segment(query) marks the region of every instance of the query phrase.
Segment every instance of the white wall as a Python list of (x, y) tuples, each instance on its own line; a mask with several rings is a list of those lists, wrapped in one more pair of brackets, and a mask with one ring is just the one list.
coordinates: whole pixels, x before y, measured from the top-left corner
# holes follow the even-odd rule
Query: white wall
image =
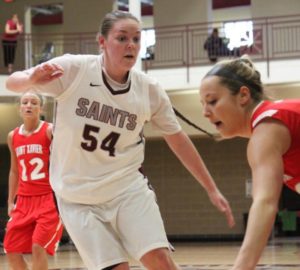
[(145, 28), (152, 28), (154, 27), (154, 23), (153, 16), (144, 16), (141, 18), (142, 22), (142, 27)]
[(1, 103), (1, 99), (0, 102), (0, 113), (1, 117), (0, 128), (1, 132), (0, 133), (0, 144), (5, 144), (7, 140), (7, 136), (9, 132), (21, 123), (21, 119), (19, 116), (17, 103)]
[[(161, 69), (150, 70), (146, 73), (157, 79), (167, 91), (190, 90), (198, 89), (202, 78), (213, 66), (209, 66), (194, 67), (190, 68), (189, 71), (185, 68)], [(270, 62), (269, 70), (270, 76), (268, 74), (268, 68), (266, 62), (259, 62), (255, 63), (256, 68), (258, 69), (261, 74), (262, 80), (265, 84), (284, 84), (295, 83), (300, 82), (299, 69), (300, 71), (300, 59), (295, 60), (277, 61)], [(6, 75), (0, 75), (0, 96), (6, 96), (17, 95), (12, 92), (7, 90), (5, 86)]]
[[(148, 72), (149, 75), (157, 79), (168, 92), (169, 96), (174, 107), (193, 122), (212, 133), (216, 132), (214, 128), (202, 115), (202, 111), (198, 91), (202, 78), (212, 66), (208, 66), (204, 67), (196, 67), (190, 69), (190, 81), (187, 82), (187, 69), (175, 69), (153, 70)], [(263, 62), (254, 63), (261, 74), (263, 83), (264, 83), (269, 94), (275, 98), (279, 99), (284, 98), (300, 98), (300, 78), (299, 74), (300, 66), (300, 60), (291, 60), (287, 61), (275, 61), (270, 63), (270, 76), (268, 77), (267, 63)], [(6, 76), (0, 76), (0, 103), (1, 101), (1, 96), (6, 96), (15, 95), (15, 94), (5, 89), (5, 82)], [(199, 131), (180, 121), (182, 124), (185, 131), (190, 135), (202, 135)], [(161, 135), (153, 130), (150, 124), (145, 127), (145, 135), (149, 137), (156, 137)], [(1, 115), (11, 115), (11, 112), (1, 112)], [(0, 124), (0, 128), (2, 131), (2, 119)]]
[(193, 23), (206, 22), (211, 20), (211, 11), (210, 13), (211, 7), (211, 0), (181, 0), (177, 1), (169, 0), (154, 0), (154, 25), (156, 26), (176, 25)]
[(238, 20), (249, 19), (253, 17), (254, 17), (251, 11), (251, 9), (247, 6), (239, 6), (241, 7), (227, 8), (217, 9), (212, 11), (212, 21), (229, 21)]
[[(149, 70), (148, 74), (156, 78), (163, 86), (163, 87), (169, 91), (190, 89), (194, 89), (199, 87), (201, 79), (213, 66), (202, 66), (200, 67), (193, 67), (189, 69), (189, 76), (186, 68), (179, 68), (160, 70)], [(259, 62), (255, 63), (256, 67), (261, 74), (261, 77), (264, 84), (284, 84), (295, 83), (300, 82), (299, 69), (300, 71), (300, 59), (295, 60), (275, 61), (270, 61), (269, 68), (266, 62)]]
[(264, 17), (277, 16), (290, 15), (299, 14), (300, 10), (300, 1), (298, 0), (251, 0), (251, 5), (250, 10), (251, 8), (252, 17), (256, 18), (259, 17)]

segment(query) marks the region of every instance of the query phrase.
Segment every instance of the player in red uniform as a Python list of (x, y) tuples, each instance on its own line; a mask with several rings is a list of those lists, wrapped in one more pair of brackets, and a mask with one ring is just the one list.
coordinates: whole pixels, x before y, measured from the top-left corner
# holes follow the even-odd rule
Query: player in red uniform
[(300, 156), (300, 100), (269, 101), (264, 94), (260, 74), (255, 68), (250, 59), (245, 56), (240, 59), (219, 62), (209, 71), (202, 81), (200, 89), (200, 93), (204, 114), (217, 129), (223, 138), (242, 137), (249, 138), (247, 150), (247, 158), (252, 171), (253, 185), (253, 201), (250, 209), (246, 233), (240, 251), (231, 270), (254, 270), (257, 264), (269, 237), (278, 209), (278, 204), (283, 183), (287, 184), (293, 190), (300, 192), (300, 168), (299, 164)]
[(9, 175), (8, 214), (10, 218), (7, 224), (4, 242), (4, 247), (11, 269), (16, 270), (28, 269), (22, 254), (27, 253), (32, 253), (32, 270), (41, 270), (48, 269), (48, 265), (47, 254), (54, 255), (56, 248), (61, 237), (63, 228), (56, 206), (53, 192), (49, 183), (49, 159), (52, 129), (52, 125), (39, 119), (42, 105), (42, 98), (35, 93), (27, 92), (21, 97), (20, 104), (20, 113), (24, 123), (12, 131), (8, 135), (8, 144), (11, 155), (11, 165)]

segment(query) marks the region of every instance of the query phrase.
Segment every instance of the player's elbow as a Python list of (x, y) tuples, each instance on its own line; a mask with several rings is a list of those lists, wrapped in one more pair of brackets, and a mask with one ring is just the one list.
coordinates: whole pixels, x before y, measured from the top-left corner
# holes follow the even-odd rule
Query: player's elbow
[(12, 74), (11, 74), (6, 81), (5, 84), (7, 90), (15, 92), (20, 93), (26, 90), (27, 90), (26, 87), (27, 86), (26, 82), (20, 72), (16, 72)]
[(17, 89), (13, 80), (12, 78), (11, 80), (10, 76), (6, 81), (5, 85), (7, 90), (17, 92), (16, 88)]

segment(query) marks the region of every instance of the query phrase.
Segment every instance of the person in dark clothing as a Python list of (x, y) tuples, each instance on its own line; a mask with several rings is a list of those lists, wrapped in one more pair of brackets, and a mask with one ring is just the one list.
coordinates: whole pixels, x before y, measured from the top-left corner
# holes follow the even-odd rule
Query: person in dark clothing
[(235, 49), (233, 50), (229, 50), (226, 43), (225, 43), (223, 38), (219, 37), (219, 33), (217, 28), (214, 28), (211, 34), (206, 40), (204, 45), (204, 49), (207, 50), (209, 60), (213, 63), (217, 62), (219, 56), (240, 56), (239, 52), (240, 51)]

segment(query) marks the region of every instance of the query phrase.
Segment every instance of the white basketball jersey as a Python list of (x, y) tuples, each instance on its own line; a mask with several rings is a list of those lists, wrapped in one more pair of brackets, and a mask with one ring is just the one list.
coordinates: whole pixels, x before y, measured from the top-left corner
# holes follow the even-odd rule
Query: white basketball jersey
[[(109, 200), (123, 192), (131, 185), (138, 185), (145, 181), (143, 176), (139, 171), (144, 159), (144, 148), (143, 127), (146, 122), (151, 120), (149, 93), (149, 85), (152, 80), (144, 73), (132, 70), (130, 76), (130, 84), (128, 88), (115, 91), (107, 83), (103, 74), (99, 56), (92, 56), (75, 56), (77, 61), (81, 62), (79, 70), (74, 80), (66, 90), (56, 98), (57, 102), (55, 117), (54, 135), (52, 144), (50, 168), (51, 184), (57, 195), (69, 201), (86, 204), (95, 204)], [(180, 130), (179, 124), (174, 130), (174, 134)]]

